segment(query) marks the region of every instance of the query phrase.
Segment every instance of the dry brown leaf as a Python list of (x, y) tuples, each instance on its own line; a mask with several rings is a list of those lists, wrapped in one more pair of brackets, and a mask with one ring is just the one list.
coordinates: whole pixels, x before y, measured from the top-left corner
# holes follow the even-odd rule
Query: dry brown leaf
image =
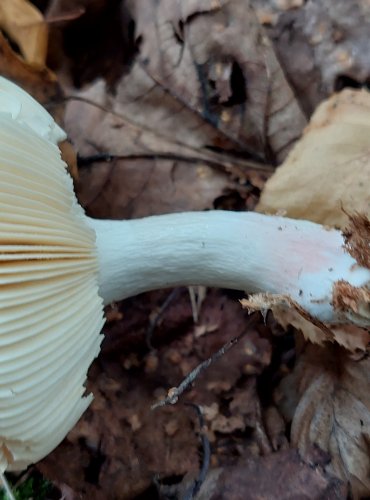
[(270, 406), (265, 408), (263, 414), (263, 420), (266, 429), (266, 433), (271, 444), (272, 451), (285, 450), (289, 448), (289, 443), (288, 438), (286, 432), (286, 424), (282, 416), (279, 412), (275, 406)]
[[(176, 4), (170, 0), (153, 1), (141, 0), (131, 3), (132, 14), (137, 23), (137, 35), (141, 40), (140, 53), (131, 75), (124, 79), (118, 89), (117, 105), (125, 103), (125, 112), (129, 104), (131, 113), (144, 124), (151, 120), (161, 125), (162, 130), (173, 134), (182, 141), (202, 146), (231, 148), (245, 153), (253, 151), (263, 157), (271, 151), (278, 160), (283, 159), (305, 123), (305, 119), (285, 78), (269, 42), (262, 29), (248, 0), (218, 1), (204, 0), (200, 1), (188, 0)], [(196, 134), (189, 134), (190, 116), (185, 120), (185, 131), (181, 121), (190, 113), (204, 124), (197, 127)], [(138, 116), (137, 110), (145, 103), (149, 112)], [(133, 76), (139, 87), (130, 85)], [(176, 112), (175, 123), (172, 115)], [(161, 101), (161, 107), (156, 106)]]
[(289, 419), (294, 414), (291, 434), (292, 444), (298, 447), (302, 456), (307, 457), (313, 444), (331, 455), (331, 460), (326, 469), (351, 485), (354, 496), (368, 495), (370, 491), (370, 394), (369, 390), (370, 376), (370, 359), (366, 357), (359, 360), (352, 359), (346, 351), (336, 346), (322, 348), (318, 346), (308, 345), (305, 352), (301, 355), (293, 372), (285, 378), (280, 387), (283, 397), (279, 403)]
[(97, 217), (130, 218), (180, 211), (209, 209), (213, 207), (213, 200), (223, 194), (225, 188), (233, 189), (234, 185), (223, 172), (214, 172), (209, 166), (202, 164), (190, 166), (184, 162), (176, 161), (135, 160), (131, 161), (117, 160), (107, 164), (93, 167), (96, 171), (80, 171), (79, 177), (80, 181), (79, 198), (90, 213)]
[(32, 3), (27, 0), (1, 0), (0, 5), (0, 29), (3, 29), (11, 39), (17, 43), (24, 57), (27, 62), (41, 66), (45, 66), (48, 42), (48, 31), (47, 26), (41, 13)]
[(258, 211), (273, 213), (283, 209), (288, 217), (306, 219), (332, 226), (345, 227), (348, 222), (348, 217), (345, 212), (358, 212), (366, 214), (370, 219), (370, 148), (369, 144), (370, 128), (370, 95), (367, 91), (344, 90), (320, 105), (314, 114), (302, 138), (295, 146), (284, 163), (267, 183), (258, 206)]
[[(45, 67), (38, 67), (29, 64), (14, 52), (1, 32), (0, 33), (0, 74), (5, 77), (13, 81), (19, 85), (41, 103), (47, 106), (52, 101), (58, 100), (61, 96), (61, 92), (55, 76), (52, 72)], [(55, 105), (52, 109), (48, 107), (48, 111), (55, 117)]]
[(296, 450), (291, 449), (271, 454), (257, 460), (240, 459), (236, 465), (210, 471), (196, 499), (201, 500), (269, 500), (273, 499), (286, 500), (338, 500), (346, 498), (347, 489), (345, 485), (325, 472), (322, 468), (322, 464), (325, 460), (326, 456), (316, 456), (311, 464), (304, 463), (300, 458)]
[[(254, 294), (245, 299), (240, 300), (241, 306), (250, 312), (260, 311), (265, 316), (268, 310), (272, 311), (276, 320), (286, 329), (290, 324), (303, 333), (305, 339), (311, 342), (323, 346), (326, 342), (336, 343), (354, 353), (360, 351), (366, 352), (370, 345), (370, 332), (366, 329), (358, 326), (345, 324), (325, 324), (312, 317), (288, 296), (283, 296), (267, 294)], [(343, 288), (340, 281), (336, 285), (338, 308), (342, 305), (353, 310), (361, 307), (364, 314), (368, 315), (367, 310), (369, 299), (369, 292), (365, 289), (354, 290), (346, 284)]]
[[(218, 148), (223, 147), (248, 153), (248, 148), (263, 157), (268, 149), (281, 158), (305, 124), (305, 120), (284, 77), (272, 50), (247, 0), (236, 0), (232, 2), (193, 1), (187, 0), (178, 5), (166, 0), (160, 2), (131, 2), (128, 7), (136, 24), (135, 35), (140, 44), (130, 72), (122, 80), (118, 87), (118, 96), (114, 106), (116, 111), (123, 107), (125, 116), (132, 119), (144, 128), (148, 126), (155, 130), (162, 119), (160, 128), (172, 139), (177, 138), (185, 144)], [(67, 2), (59, 0), (59, 9)], [(293, 127), (286, 127), (287, 118)], [(197, 127), (195, 134), (192, 125)]]
[[(107, 163), (99, 163), (80, 170), (79, 199), (91, 214), (100, 217), (129, 218), (161, 213), (212, 208), (214, 200), (223, 194), (225, 188), (233, 189), (238, 186), (229, 179), (223, 168), (232, 164), (228, 161), (224, 162), (211, 152), (201, 152), (173, 140), (154, 128), (152, 130), (138, 126), (114, 114), (110, 114), (105, 108), (79, 102), (67, 104), (65, 119), (66, 128), (80, 155), (86, 156), (105, 151), (122, 157)], [(86, 98), (105, 106), (108, 99), (103, 85), (100, 81), (83, 94)], [(217, 167), (211, 167), (213, 158)]]
[[(227, 188), (236, 189), (236, 185), (229, 186), (225, 172), (232, 172), (233, 176), (247, 178), (251, 167), (257, 172), (267, 160), (284, 157), (305, 124), (305, 119), (285, 79), (272, 49), (247, 1), (237, 0), (232, 2), (186, 1), (176, 4), (169, 0), (134, 2), (126, 4), (136, 24), (135, 33), (139, 45), (130, 69), (119, 82), (114, 95), (110, 94), (101, 82), (78, 95), (80, 99), (88, 99), (90, 103), (73, 100), (69, 102), (66, 117), (66, 128), (81, 155), (106, 152), (123, 157), (119, 163), (102, 168), (86, 170), (81, 177), (81, 198), (93, 214), (99, 206), (100, 214), (124, 217), (179, 210), (209, 208), (214, 200)], [(125, 191), (123, 184), (132, 191), (131, 197), (119, 194), (120, 207), (109, 207), (114, 193)], [(148, 183), (154, 176), (162, 190), (155, 193)], [(181, 177), (181, 184), (172, 182), (173, 175)], [(140, 207), (136, 207), (139, 192), (146, 196), (138, 201)], [(131, 179), (134, 171), (143, 180)], [(91, 101), (98, 103), (101, 107), (94, 107)], [(129, 178), (134, 188), (128, 186)], [(209, 192), (203, 192), (207, 185)], [(192, 191), (196, 200), (192, 201)]]
[[(294, 309), (281, 308), (277, 307), (271, 307), (275, 318), (285, 329), (290, 325), (302, 332), (306, 340), (323, 346), (329, 341), (328, 337), (323, 331), (301, 315), (297, 313)], [(370, 343), (370, 334), (366, 329), (358, 327), (354, 325), (330, 325), (330, 330), (332, 334), (332, 339), (341, 346), (352, 352), (356, 352), (360, 350), (365, 352), (368, 348)]]
[[(280, 62), (299, 101), (309, 116), (321, 101), (337, 91), (349, 86), (354, 88), (367, 87), (370, 76), (369, 26), (370, 2), (362, 0), (328, 0), (312, 1), (290, 0), (252, 0), (262, 23), (266, 25)], [(285, 9), (295, 4), (295, 9)]]

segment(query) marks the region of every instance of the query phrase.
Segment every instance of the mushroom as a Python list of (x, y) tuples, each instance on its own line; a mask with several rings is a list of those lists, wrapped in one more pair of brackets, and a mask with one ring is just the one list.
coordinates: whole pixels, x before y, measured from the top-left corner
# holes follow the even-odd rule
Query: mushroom
[[(369, 326), (369, 305), (366, 295), (370, 281), (370, 270), (357, 264), (356, 260), (343, 249), (344, 240), (340, 232), (309, 222), (251, 213), (216, 211), (162, 215), (127, 221), (95, 220), (86, 216), (75, 197), (72, 181), (61, 158), (57, 143), (66, 136), (41, 106), (17, 86), (1, 77), (0, 89), (0, 470), (19, 470), (41, 459), (57, 446), (89, 405), (93, 396), (85, 394), (85, 382), (88, 368), (99, 352), (104, 321), (103, 305), (149, 290), (180, 285), (198, 284), (278, 295), (319, 322), (352, 322)], [(347, 306), (338, 307), (333, 295), (337, 282), (346, 283), (361, 298)]]

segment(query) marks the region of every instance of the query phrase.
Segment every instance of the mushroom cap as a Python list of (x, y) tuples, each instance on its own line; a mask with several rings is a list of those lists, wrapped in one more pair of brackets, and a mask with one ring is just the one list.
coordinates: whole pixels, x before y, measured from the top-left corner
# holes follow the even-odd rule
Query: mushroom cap
[[(65, 135), (44, 109), (20, 89), (1, 78), (0, 83), (0, 470), (19, 470), (41, 459), (58, 445), (84, 412), (93, 398), (86, 394), (85, 383), (88, 368), (99, 351), (102, 338), (100, 332), (104, 322), (102, 301), (98, 294), (98, 265), (94, 231), (87, 226), (86, 217), (75, 196), (72, 181), (55, 143)], [(3, 97), (8, 93), (11, 99)]]
[(0, 78), (0, 111), (3, 113), (9, 113), (13, 119), (20, 123), (26, 124), (40, 136), (56, 144), (66, 139), (66, 134), (47, 111), (33, 98), (27, 93), (15, 84), (1, 76)]

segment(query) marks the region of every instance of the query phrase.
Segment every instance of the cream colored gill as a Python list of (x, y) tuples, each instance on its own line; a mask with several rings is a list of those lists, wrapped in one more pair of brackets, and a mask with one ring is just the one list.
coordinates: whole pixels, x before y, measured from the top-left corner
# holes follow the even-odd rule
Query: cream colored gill
[(0, 174), (0, 469), (5, 470), (19, 470), (42, 458), (58, 445), (86, 409), (91, 400), (91, 395), (85, 395), (85, 381), (88, 368), (99, 351), (102, 338), (100, 332), (104, 322), (102, 301), (98, 294), (97, 274), (98, 270), (94, 231), (88, 227), (85, 216), (74, 195), (73, 184), (55, 144), (64, 134), (40, 105), (19, 89), (0, 77)]

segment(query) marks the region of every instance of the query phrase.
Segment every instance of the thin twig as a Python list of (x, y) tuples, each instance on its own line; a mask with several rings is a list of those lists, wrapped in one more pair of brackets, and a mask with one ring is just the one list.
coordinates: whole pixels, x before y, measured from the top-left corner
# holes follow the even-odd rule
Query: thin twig
[(163, 316), (166, 310), (171, 303), (179, 294), (181, 288), (174, 288), (171, 292), (166, 299), (162, 304), (158, 312), (153, 319), (150, 319), (150, 322), (146, 332), (146, 343), (149, 349), (153, 350), (154, 348), (152, 344), (152, 339), (153, 333), (159, 322)]
[[(231, 158), (227, 161), (205, 158), (202, 156), (186, 156), (174, 153), (161, 153), (151, 152), (149, 153), (127, 154), (120, 154), (100, 153), (89, 156), (77, 156), (77, 162), (79, 167), (85, 168), (89, 167), (92, 163), (101, 162), (110, 162), (114, 160), (157, 160), (180, 161), (187, 163), (202, 163), (214, 168), (218, 168), (218, 170), (221, 166), (223, 171), (227, 170), (227, 162), (229, 167), (238, 168), (238, 161)], [(259, 164), (250, 160), (246, 160), (239, 166), (251, 170), (260, 171), (271, 175), (274, 171), (272, 166), (268, 164)], [(240, 174), (245, 174), (244, 172), (240, 172)]]
[(198, 476), (189, 490), (185, 495), (183, 500), (192, 500), (196, 496), (200, 489), (206, 477), (207, 473), (209, 469), (211, 452), (210, 444), (206, 432), (206, 428), (205, 424), (202, 410), (200, 406), (193, 403), (185, 403), (189, 406), (193, 407), (197, 414), (199, 420), (201, 445), (202, 445), (202, 462), (200, 470)]
[(206, 287), (202, 286), (188, 286), (188, 290), (191, 304), (193, 319), (193, 323), (198, 324), (199, 316), (202, 304), (206, 296)]
[(97, 154), (86, 156), (82, 156), (78, 154), (77, 155), (77, 164), (79, 168), (90, 167), (92, 163), (103, 162), (110, 162), (116, 159), (120, 159), (121, 158), (116, 155), (108, 153), (97, 153)]
[(200, 374), (204, 371), (214, 362), (221, 357), (233, 347), (240, 339), (245, 333), (244, 331), (242, 334), (228, 342), (224, 345), (216, 352), (210, 357), (201, 363), (186, 376), (184, 380), (180, 383), (178, 387), (174, 387), (169, 390), (166, 398), (152, 405), (151, 409), (153, 410), (159, 407), (176, 404), (180, 395), (191, 385)]

